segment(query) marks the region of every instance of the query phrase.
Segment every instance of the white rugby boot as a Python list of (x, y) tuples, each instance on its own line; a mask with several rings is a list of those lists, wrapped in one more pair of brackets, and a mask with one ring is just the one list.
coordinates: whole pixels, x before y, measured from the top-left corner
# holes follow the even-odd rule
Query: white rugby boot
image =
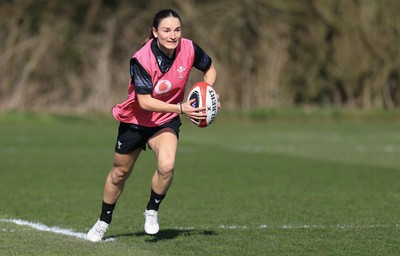
[(154, 210), (146, 210), (144, 213), (145, 222), (144, 226), (144, 230), (146, 234), (152, 235), (157, 234), (159, 230), (158, 217), (158, 212)]
[(98, 219), (94, 226), (91, 228), (87, 234), (87, 240), (94, 242), (100, 242), (104, 236), (104, 235), (108, 228), (109, 224), (105, 222)]

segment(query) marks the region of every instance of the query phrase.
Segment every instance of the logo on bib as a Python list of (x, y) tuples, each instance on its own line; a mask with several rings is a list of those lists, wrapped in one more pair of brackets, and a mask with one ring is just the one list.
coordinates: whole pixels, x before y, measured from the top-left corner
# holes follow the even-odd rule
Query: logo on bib
[(157, 94), (164, 94), (171, 90), (172, 86), (171, 82), (167, 80), (159, 80), (154, 88), (154, 89)]
[(180, 66), (177, 70), (177, 71), (179, 74), (179, 79), (183, 79), (184, 77), (183, 78), (183, 73), (186, 69), (182, 66)]

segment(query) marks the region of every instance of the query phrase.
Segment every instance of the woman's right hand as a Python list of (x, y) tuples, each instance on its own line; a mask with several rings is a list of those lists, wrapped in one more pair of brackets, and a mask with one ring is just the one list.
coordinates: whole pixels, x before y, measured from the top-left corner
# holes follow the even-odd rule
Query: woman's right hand
[(207, 115), (205, 111), (206, 109), (206, 107), (191, 107), (196, 104), (194, 104), (196, 100), (197, 99), (193, 99), (181, 104), (182, 110), (182, 114), (183, 114), (189, 118), (193, 122), (197, 124), (201, 122), (199, 121), (205, 119)]

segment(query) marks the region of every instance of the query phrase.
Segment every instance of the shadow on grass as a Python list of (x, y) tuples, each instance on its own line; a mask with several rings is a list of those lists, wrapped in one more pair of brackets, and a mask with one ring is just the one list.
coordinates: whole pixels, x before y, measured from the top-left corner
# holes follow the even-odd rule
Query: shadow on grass
[(126, 237), (147, 237), (151, 238), (145, 241), (155, 243), (161, 241), (174, 239), (180, 236), (190, 236), (194, 235), (207, 236), (214, 236), (218, 234), (214, 231), (210, 230), (198, 230), (190, 229), (192, 230), (171, 229), (167, 229), (165, 230), (161, 230), (155, 235), (149, 235), (144, 232), (129, 233), (121, 234), (117, 234), (112, 236), (108, 236), (103, 239)]

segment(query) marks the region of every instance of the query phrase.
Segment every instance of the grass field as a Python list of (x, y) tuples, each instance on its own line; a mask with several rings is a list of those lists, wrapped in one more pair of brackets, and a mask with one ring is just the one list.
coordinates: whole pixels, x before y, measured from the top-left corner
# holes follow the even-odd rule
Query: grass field
[(174, 182), (159, 212), (161, 231), (156, 237), (143, 234), (143, 211), (148, 199), (150, 180), (155, 165), (153, 154), (149, 150), (142, 154), (119, 202), (107, 235), (109, 242), (92, 243), (70, 235), (41, 231), (31, 225), (17, 225), (14, 220), (20, 220), (60, 229), (68, 229), (75, 234), (86, 233), (96, 220), (99, 214), (104, 180), (111, 166), (117, 124), (109, 117), (71, 117), (25, 114), (0, 114), (0, 255), (400, 255), (400, 122), (398, 118), (367, 118), (363, 119), (314, 117), (302, 118), (265, 119), (256, 121), (221, 116), (210, 128), (200, 129), (185, 121), (182, 129)]

